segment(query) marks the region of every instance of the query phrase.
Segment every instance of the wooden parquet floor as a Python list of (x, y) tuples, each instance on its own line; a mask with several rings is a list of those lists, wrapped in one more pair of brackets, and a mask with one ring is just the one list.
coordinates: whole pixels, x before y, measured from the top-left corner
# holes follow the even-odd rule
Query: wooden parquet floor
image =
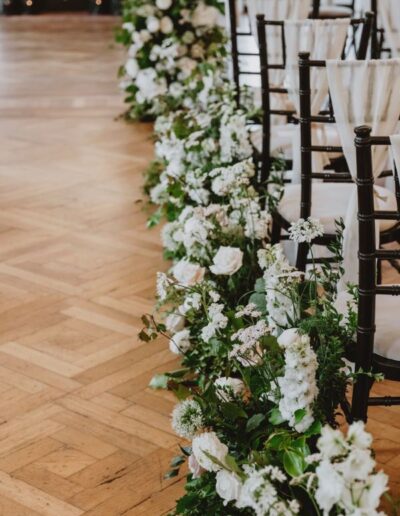
[[(170, 458), (176, 453), (178, 441), (169, 426), (169, 414), (174, 402), (168, 393), (151, 391), (146, 385), (153, 374), (176, 366), (163, 341), (148, 345), (137, 341), (141, 313), (152, 310), (155, 272), (163, 267), (158, 231), (147, 231), (141, 204), (142, 174), (152, 154), (151, 126), (126, 124), (112, 119), (124, 109), (116, 84), (116, 69), (122, 58), (121, 50), (112, 45), (112, 29), (117, 19), (82, 16), (38, 17), (0, 19), (0, 472), (0, 516), (120, 516), (156, 516), (168, 513), (182, 491), (183, 479), (162, 480)], [(378, 457), (392, 477), (395, 487), (400, 475), (400, 409), (373, 409), (370, 427), (375, 434)]]

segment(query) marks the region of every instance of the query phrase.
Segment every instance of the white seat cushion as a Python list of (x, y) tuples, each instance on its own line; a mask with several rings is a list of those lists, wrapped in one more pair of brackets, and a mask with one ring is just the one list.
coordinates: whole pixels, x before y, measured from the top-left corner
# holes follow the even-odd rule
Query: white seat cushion
[[(327, 233), (335, 233), (335, 220), (345, 217), (351, 194), (354, 190), (354, 184), (350, 183), (320, 183), (313, 181), (312, 188), (312, 205), (311, 216), (319, 219), (323, 225)], [(283, 218), (289, 222), (294, 222), (298, 220), (300, 216), (300, 199), (301, 185), (297, 184), (289, 184), (285, 186), (283, 198), (280, 202), (278, 211)], [(377, 208), (381, 210), (396, 210), (396, 200), (395, 195), (384, 187), (375, 186), (377, 193), (382, 199), (376, 199)], [(396, 222), (383, 220), (380, 223), (380, 231), (386, 230), (393, 226)]]
[[(376, 295), (376, 330), (374, 342), (374, 353), (385, 358), (400, 361), (400, 338), (399, 323), (398, 319), (400, 310), (400, 298), (395, 296), (383, 295)], [(347, 292), (343, 292), (339, 294), (335, 304), (337, 310), (341, 313), (346, 316), (348, 309), (348, 302), (352, 300)]]

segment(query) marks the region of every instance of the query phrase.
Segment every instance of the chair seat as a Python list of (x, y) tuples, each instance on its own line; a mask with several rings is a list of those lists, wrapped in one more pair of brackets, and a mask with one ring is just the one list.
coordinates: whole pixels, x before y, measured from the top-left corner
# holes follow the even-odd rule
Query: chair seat
[[(353, 183), (333, 183), (313, 182), (312, 187), (312, 205), (311, 216), (319, 219), (323, 225), (326, 233), (335, 233), (335, 220), (345, 217), (350, 198), (355, 187)], [(301, 185), (297, 184), (289, 184), (285, 186), (283, 198), (281, 199), (278, 210), (279, 214), (289, 223), (297, 221), (300, 215), (300, 199)], [(379, 197), (376, 201), (378, 210), (397, 210), (396, 198), (394, 194), (384, 187), (376, 186), (376, 190)], [(380, 231), (384, 231), (389, 229), (394, 226), (397, 222), (383, 220), (378, 223), (380, 223)]]
[[(398, 319), (400, 310), (400, 300), (397, 296), (383, 295), (376, 295), (376, 316), (375, 320), (376, 328), (374, 344), (374, 354), (390, 360), (400, 361), (400, 338), (399, 323)], [(335, 304), (337, 310), (342, 314), (346, 316), (348, 309), (348, 303), (352, 299), (346, 291), (339, 294)]]

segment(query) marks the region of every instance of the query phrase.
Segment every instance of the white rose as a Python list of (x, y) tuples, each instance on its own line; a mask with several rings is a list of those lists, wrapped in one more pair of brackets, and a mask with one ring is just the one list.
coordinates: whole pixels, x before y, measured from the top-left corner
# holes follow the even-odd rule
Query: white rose
[(194, 42), (195, 38), (195, 36), (193, 32), (189, 31), (185, 31), (184, 35), (183, 33), (182, 39), (183, 43), (188, 44), (190, 44)]
[(219, 377), (214, 383), (215, 388), (217, 397), (222, 401), (227, 402), (231, 401), (235, 397), (239, 397), (244, 392), (245, 388), (245, 384), (240, 379), (227, 377)]
[(177, 282), (183, 286), (189, 287), (195, 285), (199, 283), (203, 280), (206, 269), (197, 264), (192, 263), (184, 259), (176, 264), (172, 269), (172, 273)]
[(172, 0), (156, 0), (156, 6), (161, 10), (166, 10), (170, 8), (172, 4)]
[(210, 266), (210, 269), (213, 274), (220, 275), (228, 275), (230, 276), (237, 272), (241, 268), (243, 261), (243, 252), (239, 248), (227, 247), (221, 246), (213, 259), (213, 265)]
[(143, 43), (145, 43), (151, 39), (151, 35), (148, 30), (142, 29), (139, 34), (140, 34), (140, 38)]
[(137, 76), (139, 69), (138, 63), (136, 59), (132, 58), (128, 59), (125, 65), (125, 68), (127, 75), (133, 79), (135, 79)]
[(204, 55), (204, 48), (199, 44), (193, 44), (191, 48), (191, 55), (194, 59), (198, 59), (203, 57)]
[(167, 16), (165, 16), (161, 18), (160, 25), (160, 29), (163, 34), (168, 34), (172, 32), (174, 27), (171, 18)]
[(219, 496), (224, 500), (224, 506), (231, 501), (236, 500), (239, 498), (242, 485), (240, 478), (236, 474), (229, 472), (225, 470), (219, 470), (216, 476), (216, 491)]
[(210, 459), (204, 452), (205, 452), (217, 459), (220, 463), (225, 463), (225, 458), (228, 453), (228, 447), (220, 441), (215, 432), (205, 432), (194, 437), (192, 443), (192, 452), (196, 459), (199, 465), (207, 471), (212, 471), (217, 472), (222, 468)]
[(160, 23), (159, 19), (153, 16), (149, 16), (146, 21), (146, 25), (148, 30), (150, 33), (154, 33), (158, 31), (160, 27)]
[(178, 332), (170, 339), (169, 344), (169, 348), (171, 352), (178, 355), (183, 354), (189, 349), (191, 345), (190, 340), (190, 330), (185, 329)]
[(188, 467), (194, 479), (199, 478), (204, 471), (204, 470), (197, 461), (194, 455), (192, 453), (189, 457), (188, 462)]
[(194, 27), (203, 26), (213, 26), (217, 23), (219, 15), (219, 11), (215, 7), (206, 5), (202, 2), (197, 6), (192, 15), (191, 20)]
[(174, 312), (176, 313), (171, 313), (166, 317), (165, 322), (166, 328), (169, 332), (174, 333), (175, 333), (183, 329), (185, 324), (185, 319), (181, 314)]

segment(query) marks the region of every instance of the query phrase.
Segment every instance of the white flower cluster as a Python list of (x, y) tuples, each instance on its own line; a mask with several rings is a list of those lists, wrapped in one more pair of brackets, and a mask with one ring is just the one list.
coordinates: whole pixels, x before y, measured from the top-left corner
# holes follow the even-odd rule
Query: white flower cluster
[[(150, 103), (149, 113), (158, 113), (161, 105), (158, 101), (158, 97), (164, 96), (168, 93), (175, 97), (184, 95), (184, 91), (177, 81), (183, 81), (188, 78), (197, 67), (198, 63), (204, 61), (221, 66), (221, 62), (214, 56), (207, 56), (207, 52), (210, 47), (213, 53), (218, 52), (218, 47), (213, 47), (209, 36), (214, 29), (223, 32), (221, 28), (216, 29), (219, 16), (219, 10), (203, 2), (199, 2), (192, 10), (183, 8), (178, 12), (171, 10), (173, 0), (160, 0), (152, 1), (144, 0), (141, 6), (136, 6), (133, 13), (137, 27), (130, 21), (123, 22), (124, 41), (128, 48), (128, 58), (124, 66), (126, 77), (120, 85), (125, 89), (133, 82), (136, 87), (135, 100), (137, 104)], [(131, 13), (128, 6), (125, 10), (125, 18), (129, 18)], [(189, 28), (182, 33), (179, 27), (184, 24)], [(151, 65), (143, 68), (142, 62), (151, 61)], [(171, 83), (168, 88), (167, 83)]]
[(300, 280), (302, 274), (290, 265), (286, 257), (280, 244), (274, 245), (267, 245), (266, 248), (258, 251), (258, 259), (260, 267), (264, 272), (263, 276), (265, 285), (266, 299), (267, 319), (273, 335), (277, 335), (284, 329), (288, 327), (290, 321), (294, 322), (295, 318), (295, 307), (293, 295), (293, 289)]
[(362, 422), (356, 422), (351, 425), (346, 436), (339, 431), (326, 426), (322, 429), (322, 433), (317, 444), (320, 453), (309, 457), (310, 461), (317, 462), (315, 477), (316, 486), (315, 491), (315, 498), (324, 515), (331, 514), (331, 510), (335, 507), (336, 513), (345, 516), (355, 515), (360, 516), (376, 516), (385, 514), (378, 511), (381, 497), (388, 488), (388, 477), (381, 471), (374, 474), (375, 461), (372, 457), (370, 448), (372, 441), (371, 435), (366, 432)]
[(204, 424), (202, 411), (199, 403), (192, 399), (187, 399), (176, 405), (172, 413), (172, 427), (179, 436), (188, 439), (192, 439), (198, 430), (201, 429)]
[(324, 227), (323, 226), (318, 219), (310, 217), (306, 220), (302, 219), (302, 218), (297, 221), (292, 223), (289, 229), (289, 233), (290, 237), (294, 242), (299, 243), (303, 243), (305, 242), (310, 243), (316, 238), (323, 235), (324, 231)]
[(252, 508), (256, 516), (287, 516), (299, 514), (300, 509), (300, 505), (297, 500), (293, 500), (283, 499), (280, 495), (277, 486), (287, 481), (286, 475), (278, 468), (270, 465), (260, 468), (254, 466), (244, 465), (245, 478), (243, 482), (238, 475), (232, 472), (224, 470), (218, 471), (216, 477), (216, 490), (219, 496), (224, 500), (224, 505), (233, 501), (236, 508)]
[(251, 302), (242, 308), (239, 308), (235, 313), (235, 318), (239, 318), (247, 316), (248, 317), (258, 318), (262, 315), (255, 304)]
[(210, 172), (210, 176), (212, 179), (211, 189), (216, 195), (224, 197), (230, 195), (237, 197), (243, 192), (243, 185), (247, 188), (250, 183), (250, 178), (254, 177), (255, 173), (255, 167), (252, 159), (241, 161), (233, 165), (215, 168)]
[(235, 160), (242, 160), (251, 156), (253, 151), (250, 141), (245, 114), (236, 109), (233, 113), (229, 110), (226, 110), (221, 117), (220, 143), (221, 153), (221, 161), (224, 163), (230, 163)]
[(245, 385), (242, 380), (237, 378), (225, 377), (220, 377), (214, 381), (214, 385), (216, 393), (218, 399), (224, 402), (228, 402), (241, 397), (245, 390)]
[(201, 333), (201, 337), (205, 342), (209, 342), (216, 334), (218, 330), (226, 328), (228, 323), (228, 319), (223, 313), (224, 308), (225, 308), (223, 304), (216, 303), (212, 303), (207, 310), (207, 314), (208, 324), (202, 328)]
[(246, 367), (257, 365), (262, 361), (262, 350), (259, 342), (262, 337), (270, 333), (270, 329), (264, 320), (260, 320), (255, 324), (239, 330), (231, 336), (231, 341), (239, 341), (239, 344), (234, 345), (229, 355), (230, 357), (236, 359), (241, 364)]
[[(276, 379), (279, 389), (279, 393), (273, 393), (272, 397), (279, 403), (279, 410), (284, 420), (288, 421), (290, 426), (300, 433), (306, 431), (314, 421), (313, 412), (313, 404), (318, 394), (318, 389), (316, 381), (316, 374), (318, 366), (317, 357), (311, 346), (310, 339), (308, 336), (299, 334), (297, 329), (290, 329), (283, 332), (278, 339), (278, 343), (284, 350), (285, 366), (284, 371), (284, 375)], [(300, 421), (296, 421), (296, 411), (305, 411)]]

